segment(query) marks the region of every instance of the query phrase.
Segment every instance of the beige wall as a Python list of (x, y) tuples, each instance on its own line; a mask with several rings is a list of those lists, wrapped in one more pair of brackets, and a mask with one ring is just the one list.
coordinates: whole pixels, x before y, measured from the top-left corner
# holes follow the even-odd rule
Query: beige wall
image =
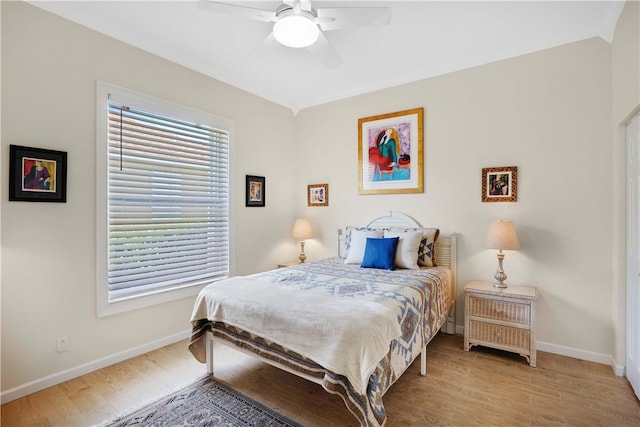
[(627, 121), (634, 115), (640, 113), (640, 1), (627, 1), (617, 24), (611, 51), (612, 75), (612, 138), (611, 143), (613, 155), (612, 191), (613, 199), (613, 213), (612, 234), (614, 238), (614, 245), (612, 249), (613, 279), (613, 319), (616, 332), (615, 337), (614, 358), (617, 364), (625, 365), (626, 324), (626, 261), (626, 140), (625, 129)]
[[(4, 160), (1, 168), (2, 254), (2, 391), (187, 330), (193, 299), (185, 299), (129, 313), (103, 318), (96, 318), (95, 263), (95, 235), (96, 81), (100, 80), (153, 96), (235, 120), (234, 198), (236, 272), (243, 274), (271, 268), (284, 257), (272, 249), (279, 246), (295, 254), (295, 247), (288, 237), (294, 218), (292, 171), (280, 165), (293, 163), (291, 154), (294, 118), (289, 110), (65, 20), (22, 2), (2, 2), (2, 152)], [(68, 151), (68, 202), (64, 204), (7, 202), (9, 143)], [(244, 208), (245, 174), (267, 176), (267, 208)], [(69, 336), (70, 350), (64, 353), (56, 353), (56, 336)], [(278, 162), (263, 161), (277, 156)]]
[[(362, 223), (374, 213), (390, 209), (402, 210), (425, 225), (460, 234), (458, 258), (458, 325), (462, 325), (462, 286), (470, 279), (491, 279), (497, 267), (496, 253), (482, 248), (486, 230), (491, 219), (501, 218), (514, 220), (522, 245), (521, 250), (507, 253), (504, 266), (511, 284), (534, 284), (540, 288), (538, 338), (550, 347), (564, 346), (604, 355), (611, 355), (613, 341), (612, 308), (611, 223), (612, 219), (610, 130), (611, 92), (610, 46), (601, 39), (592, 39), (568, 45), (301, 111), (297, 120), (298, 157), (315, 160), (298, 170), (299, 194), (298, 206), (303, 206), (302, 187), (308, 183), (329, 182), (330, 207), (302, 209), (300, 213), (311, 218), (315, 227), (321, 230), (324, 239), (332, 239), (336, 228)], [(413, 195), (357, 195), (357, 119), (421, 106), (425, 108), (425, 193)], [(480, 180), (482, 167), (518, 165), (518, 203), (481, 203)], [(310, 241), (306, 255), (316, 257), (330, 254), (334, 245), (315, 247)]]
[[(572, 350), (599, 358), (617, 354), (622, 326), (616, 310), (620, 301), (619, 252), (622, 237), (620, 177), (615, 173), (621, 153), (611, 142), (622, 117), (638, 104), (638, 97), (624, 95), (628, 86), (637, 93), (638, 70), (626, 74), (627, 64), (638, 64), (637, 3), (625, 7), (613, 46), (597, 38), (304, 110), (294, 117), (286, 109), (22, 3), (2, 2), (2, 170), (6, 170), (9, 143), (63, 150), (69, 153), (68, 204), (33, 204), (7, 201), (7, 173), (1, 176), (2, 240), (2, 391), (187, 330), (191, 298), (98, 320), (95, 307), (95, 80), (101, 80), (235, 120), (234, 200), (236, 273), (241, 274), (262, 270), (294, 257), (297, 250), (288, 237), (295, 215), (309, 216), (318, 238), (307, 242), (306, 253), (312, 259), (335, 254), (335, 229), (362, 223), (374, 213), (394, 209), (408, 213), (423, 224), (459, 233), (458, 325), (462, 324), (462, 287), (468, 279), (490, 279), (497, 266), (495, 252), (482, 248), (488, 221), (499, 217), (515, 221), (523, 249), (506, 254), (505, 267), (511, 283), (532, 283), (540, 288), (538, 339), (552, 351)], [(425, 193), (412, 195), (357, 195), (357, 118), (421, 106), (425, 108)], [(480, 197), (480, 173), (483, 166), (519, 166), (519, 202), (482, 204)], [(244, 174), (267, 176), (267, 208), (244, 208)], [(306, 208), (306, 184), (330, 183), (330, 207)], [(57, 354), (54, 341), (61, 335), (69, 335), (70, 351)]]

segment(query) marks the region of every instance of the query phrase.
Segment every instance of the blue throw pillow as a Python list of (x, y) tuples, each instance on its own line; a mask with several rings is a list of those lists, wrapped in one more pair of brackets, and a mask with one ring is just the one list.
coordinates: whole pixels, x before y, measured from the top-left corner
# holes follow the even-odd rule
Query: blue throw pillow
[(390, 270), (394, 270), (395, 257), (399, 239), (399, 237), (387, 238), (372, 238), (368, 237), (366, 240), (365, 252), (361, 266), (363, 268), (374, 268)]

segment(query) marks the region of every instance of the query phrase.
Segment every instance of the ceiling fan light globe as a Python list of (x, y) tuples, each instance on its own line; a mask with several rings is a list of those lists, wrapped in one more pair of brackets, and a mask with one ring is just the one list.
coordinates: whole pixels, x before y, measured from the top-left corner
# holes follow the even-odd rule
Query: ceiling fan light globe
[(309, 46), (313, 44), (318, 40), (320, 31), (317, 25), (310, 19), (303, 15), (291, 15), (280, 18), (274, 25), (273, 30), (273, 35), (278, 42), (288, 47), (301, 48)]

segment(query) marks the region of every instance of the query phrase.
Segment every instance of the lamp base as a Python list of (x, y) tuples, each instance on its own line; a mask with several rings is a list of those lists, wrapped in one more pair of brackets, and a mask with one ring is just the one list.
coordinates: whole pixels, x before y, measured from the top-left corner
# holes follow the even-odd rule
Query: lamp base
[(307, 257), (306, 256), (304, 252), (304, 247), (305, 243), (306, 242), (302, 241), (300, 242), (301, 250), (301, 251), (298, 258), (300, 263), (304, 263)]
[(504, 255), (501, 250), (497, 255), (498, 261), (498, 269), (494, 275), (496, 282), (492, 285), (496, 288), (507, 288), (507, 285), (503, 282), (508, 278), (503, 269), (503, 263)]

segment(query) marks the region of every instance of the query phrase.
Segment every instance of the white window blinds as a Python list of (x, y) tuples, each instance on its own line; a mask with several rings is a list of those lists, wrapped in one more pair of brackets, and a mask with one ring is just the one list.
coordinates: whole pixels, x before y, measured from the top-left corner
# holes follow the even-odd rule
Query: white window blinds
[(209, 280), (228, 277), (229, 270), (229, 131), (170, 117), (130, 105), (116, 102), (110, 98), (108, 102), (108, 184), (107, 199), (108, 221), (108, 281), (109, 299), (157, 290), (197, 284)]

